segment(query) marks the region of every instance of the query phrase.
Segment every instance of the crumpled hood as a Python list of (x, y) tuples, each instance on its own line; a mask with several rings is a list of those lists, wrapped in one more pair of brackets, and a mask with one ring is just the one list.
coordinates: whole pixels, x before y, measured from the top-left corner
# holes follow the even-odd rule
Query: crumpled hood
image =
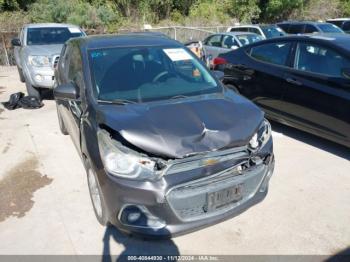
[(59, 55), (61, 52), (63, 45), (61, 44), (56, 44), (52, 45), (40, 45), (26, 46), (25, 49), (25, 53), (28, 55), (44, 55), (48, 56)]
[(257, 129), (263, 118), (263, 113), (253, 103), (238, 95), (235, 95), (230, 98), (219, 97), (200, 100), (175, 101), (171, 103), (161, 104), (129, 104), (125, 106), (111, 105), (100, 105), (98, 108), (98, 120), (100, 124), (104, 124), (119, 132), (122, 137), (130, 143), (143, 150), (154, 155), (172, 158), (182, 158), (188, 155), (202, 152), (220, 150), (218, 149), (246, 145)]

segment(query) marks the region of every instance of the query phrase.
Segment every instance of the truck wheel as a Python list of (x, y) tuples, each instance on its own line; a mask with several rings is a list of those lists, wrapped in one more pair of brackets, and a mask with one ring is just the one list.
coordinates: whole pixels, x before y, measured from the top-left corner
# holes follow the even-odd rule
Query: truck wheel
[(23, 72), (21, 68), (20, 69), (18, 65), (17, 67), (19, 75), (20, 81), (24, 83), (25, 82), (25, 78), (23, 74)]
[(34, 96), (38, 98), (40, 101), (41, 99), (41, 97), (40, 90), (34, 87), (27, 81), (25, 82), (26, 86), (27, 92), (29, 96)]
[(58, 109), (57, 105), (56, 104), (56, 109), (58, 118), (59, 126), (60, 130), (63, 135), (68, 135), (68, 132), (67, 131), (61, 115)]
[(102, 226), (106, 226), (108, 225), (108, 221), (106, 213), (106, 209), (103, 198), (98, 180), (96, 174), (87, 159), (85, 165), (86, 168), (88, 184), (90, 196), (92, 203), (95, 215), (98, 221)]

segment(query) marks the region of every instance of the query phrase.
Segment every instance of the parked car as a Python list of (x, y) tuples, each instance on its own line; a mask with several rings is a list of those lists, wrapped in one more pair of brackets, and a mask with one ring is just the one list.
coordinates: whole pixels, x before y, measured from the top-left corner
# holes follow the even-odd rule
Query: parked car
[(326, 20), (327, 23), (331, 23), (337, 26), (342, 29), (345, 33), (350, 33), (350, 18), (338, 18), (334, 19), (330, 19)]
[(208, 36), (203, 42), (203, 48), (204, 46), (206, 56), (208, 57), (210, 61), (219, 55), (219, 54), (231, 51), (232, 49), (236, 49), (242, 46), (259, 41), (263, 40), (262, 36), (253, 33), (237, 32), (229, 32), (225, 33), (220, 33)]
[(350, 48), (349, 44), (350, 36), (346, 34), (330, 35), (309, 35), (284, 37), (277, 39), (265, 40), (219, 56), (215, 62), (215, 69), (225, 71), (224, 83), (235, 90), (252, 100), (266, 112), (268, 118), (298, 128), (341, 144), (350, 147)]
[(158, 236), (170, 236), (194, 230), (232, 217), (263, 199), (267, 192), (269, 179), (273, 173), (274, 161), (270, 126), (260, 109), (250, 101), (225, 88), (191, 51), (178, 42), (168, 38), (139, 33), (114, 36), (92, 36), (70, 40), (64, 45), (56, 72), (57, 85), (54, 90), (60, 127), (63, 134), (70, 134), (87, 171), (87, 179), (93, 206), (97, 219), (102, 225), (113, 224), (123, 231), (135, 234)]
[(70, 38), (75, 37), (84, 36), (85, 34), (78, 26), (65, 24), (46, 23), (48, 24), (28, 24), (24, 26), (20, 32), (19, 37), (12, 39), (12, 44), (14, 47), (14, 55), (21, 81), (25, 82), (27, 91), (29, 95), (38, 97), (41, 100), (41, 89), (46, 88), (52, 88), (54, 81), (54, 68), (58, 61), (63, 44)]
[(228, 27), (227, 32), (249, 32), (257, 34), (261, 36), (265, 39), (268, 39), (282, 36), (286, 35), (284, 31), (279, 27), (273, 24), (269, 24), (263, 25), (255, 24), (253, 25), (239, 25), (231, 27)]
[(277, 23), (278, 26), (283, 29), (286, 33), (291, 34), (303, 34), (322, 33), (344, 33), (340, 28), (333, 24), (329, 23), (320, 22), (304, 21), (306, 22), (298, 21), (287, 21), (285, 22)]

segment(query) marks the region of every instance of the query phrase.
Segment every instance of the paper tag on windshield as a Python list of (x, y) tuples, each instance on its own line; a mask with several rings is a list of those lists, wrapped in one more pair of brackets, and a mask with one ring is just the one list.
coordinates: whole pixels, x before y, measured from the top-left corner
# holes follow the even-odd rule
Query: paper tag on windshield
[(67, 29), (71, 32), (69, 33), (81, 33), (80, 29), (79, 28), (70, 27)]
[(163, 50), (172, 61), (176, 61), (187, 60), (193, 59), (192, 56), (183, 49), (181, 48), (175, 48), (171, 49), (163, 49)]

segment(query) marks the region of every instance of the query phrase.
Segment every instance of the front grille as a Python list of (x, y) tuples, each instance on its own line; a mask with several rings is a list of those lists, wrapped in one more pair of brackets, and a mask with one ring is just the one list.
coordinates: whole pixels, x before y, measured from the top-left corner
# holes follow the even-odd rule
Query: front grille
[[(166, 197), (170, 206), (175, 213), (181, 220), (188, 221), (198, 220), (226, 212), (245, 202), (255, 195), (263, 179), (267, 169), (265, 163), (242, 171), (236, 167), (231, 168), (212, 176), (197, 180), (174, 188), (169, 191)], [(208, 193), (216, 192), (226, 188), (232, 187), (237, 185), (243, 185), (241, 195), (241, 199), (230, 203), (212, 211), (207, 211), (207, 197)]]
[(52, 62), (53, 60), (52, 65), (52, 67), (55, 69), (57, 66), (59, 61), (59, 57), (57, 54), (55, 57), (54, 55)]

